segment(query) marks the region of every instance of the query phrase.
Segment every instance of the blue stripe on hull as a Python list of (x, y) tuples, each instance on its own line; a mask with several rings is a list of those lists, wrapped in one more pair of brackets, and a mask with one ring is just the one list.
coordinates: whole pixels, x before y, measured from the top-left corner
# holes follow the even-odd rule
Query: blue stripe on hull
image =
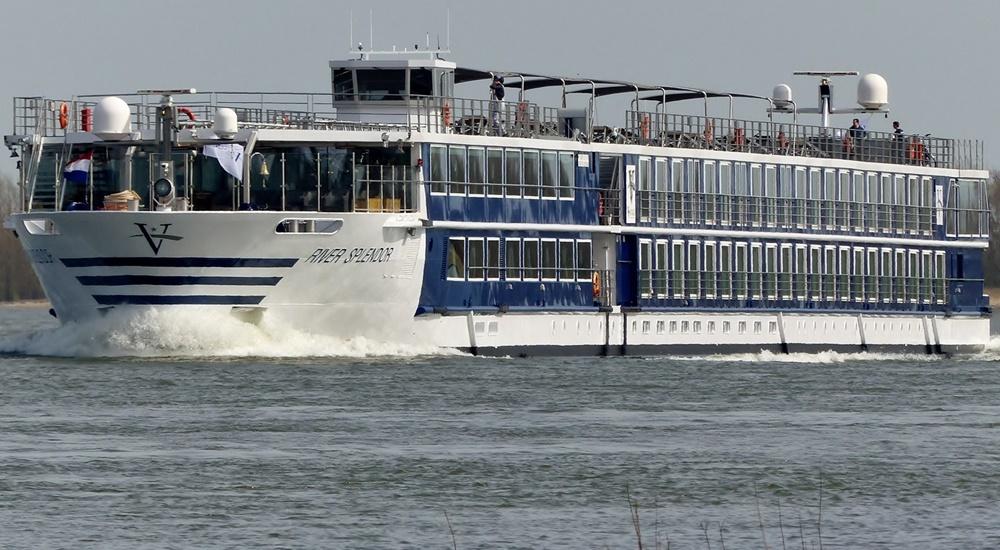
[(173, 286), (194, 285), (259, 286), (274, 286), (280, 281), (282, 277), (248, 277), (226, 276), (163, 276), (141, 275), (114, 275), (110, 276), (77, 276), (78, 281), (85, 286), (120, 286), (143, 285)]
[(93, 295), (94, 299), (101, 305), (254, 305), (259, 304), (265, 296), (199, 295)]
[(146, 267), (190, 267), (253, 268), (274, 268), (293, 267), (297, 262), (299, 258), (223, 258), (201, 257), (99, 257), (95, 258), (61, 258), (62, 263), (68, 268), (97, 267), (119, 267), (123, 266)]

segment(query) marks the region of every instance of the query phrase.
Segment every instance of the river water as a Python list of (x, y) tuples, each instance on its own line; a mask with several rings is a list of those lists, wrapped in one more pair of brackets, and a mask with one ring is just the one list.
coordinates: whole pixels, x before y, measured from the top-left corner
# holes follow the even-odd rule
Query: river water
[(0, 548), (637, 548), (626, 490), (636, 505), (645, 548), (722, 548), (815, 548), (1000, 548), (1000, 347), (964, 359), (862, 354), (738, 355), (698, 358), (489, 359), (327, 339), (220, 319), (209, 322), (153, 314), (120, 326), (57, 327), (41, 307), (0, 307)]

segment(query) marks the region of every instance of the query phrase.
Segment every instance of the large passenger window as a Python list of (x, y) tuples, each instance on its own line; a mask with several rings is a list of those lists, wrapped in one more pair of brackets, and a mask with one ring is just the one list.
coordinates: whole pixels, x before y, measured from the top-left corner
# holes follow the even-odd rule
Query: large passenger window
[(557, 262), (556, 239), (547, 239), (541, 241), (541, 254), (542, 280), (556, 280), (557, 276)]
[(562, 198), (572, 198), (574, 194), (575, 176), (575, 154), (571, 153), (559, 153), (559, 160), (560, 167), (559, 174), (559, 196)]
[(449, 146), (449, 178), (451, 185), (451, 194), (465, 195), (466, 190), (465, 182), (466, 180), (466, 150), (464, 146), (454, 146)]
[(524, 197), (539, 197), (539, 178), (540, 168), (539, 151), (535, 150), (525, 150), (523, 153), (523, 163)]
[(538, 280), (540, 276), (539, 265), (540, 248), (538, 239), (525, 239), (523, 242), (523, 263), (524, 269), (523, 278), (526, 280)]
[(504, 184), (505, 182), (505, 195), (509, 197), (519, 197), (521, 194), (521, 151), (517, 149), (506, 149)]
[(448, 244), (447, 273), (447, 279), (460, 280), (465, 278), (465, 240), (461, 238), (450, 238)]
[(430, 167), (431, 193), (444, 193), (446, 189), (445, 183), (448, 177), (447, 166), (447, 147), (440, 145), (431, 145), (430, 150)]
[(543, 198), (555, 198), (557, 195), (558, 170), (557, 153), (553, 151), (542, 151), (542, 192)]

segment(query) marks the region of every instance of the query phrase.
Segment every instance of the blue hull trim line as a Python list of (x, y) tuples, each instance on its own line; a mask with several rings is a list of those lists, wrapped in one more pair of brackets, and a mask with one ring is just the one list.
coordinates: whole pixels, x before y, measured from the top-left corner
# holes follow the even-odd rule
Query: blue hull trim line
[(78, 281), (85, 286), (121, 286), (144, 285), (171, 286), (196, 285), (256, 286), (274, 286), (280, 281), (282, 277), (247, 277), (225, 276), (163, 276), (141, 275), (114, 275), (110, 276), (77, 276)]
[(285, 268), (294, 266), (299, 258), (221, 258), (199, 257), (105, 257), (103, 258), (62, 258), (61, 260), (66, 267), (72, 268), (95, 267), (120, 267), (124, 266), (141, 267), (210, 267), (233, 268)]
[(257, 305), (263, 300), (264, 296), (235, 296), (213, 295), (94, 295), (93, 297), (100, 305)]

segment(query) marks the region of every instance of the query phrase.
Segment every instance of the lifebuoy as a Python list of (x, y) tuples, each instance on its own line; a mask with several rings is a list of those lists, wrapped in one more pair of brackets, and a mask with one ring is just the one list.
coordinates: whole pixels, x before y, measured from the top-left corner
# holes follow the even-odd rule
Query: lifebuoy
[(451, 126), (452, 120), (452, 111), (450, 103), (445, 102), (442, 107), (442, 120), (443, 124), (446, 128)]
[(640, 123), (640, 133), (643, 140), (648, 140), (650, 133), (650, 118), (648, 114), (644, 114), (641, 118)]
[(62, 102), (59, 109), (58, 121), (61, 129), (65, 129), (68, 127), (69, 119), (69, 107), (66, 102)]
[(593, 294), (594, 298), (600, 298), (601, 294), (601, 278), (599, 272), (594, 271), (592, 275), (592, 280)]
[(177, 111), (186, 115), (191, 122), (197, 120), (193, 112), (190, 108), (184, 107), (177, 107)]

